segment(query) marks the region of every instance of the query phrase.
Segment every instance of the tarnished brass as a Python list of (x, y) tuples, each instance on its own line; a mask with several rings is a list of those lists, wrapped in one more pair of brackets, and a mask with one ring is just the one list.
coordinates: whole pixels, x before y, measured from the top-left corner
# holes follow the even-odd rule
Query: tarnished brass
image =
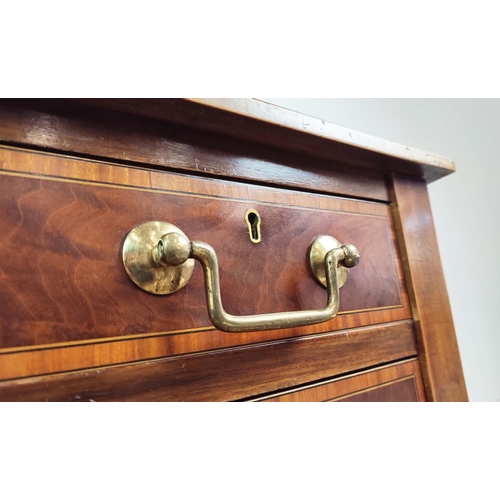
[[(210, 319), (216, 328), (229, 332), (243, 332), (298, 327), (328, 321), (337, 315), (339, 306), (339, 272), (346, 267), (354, 267), (359, 262), (359, 253), (353, 245), (342, 245), (332, 237), (321, 236), (312, 245), (309, 254), (311, 266), (317, 277), (321, 281), (321, 262), (323, 266), (322, 274), (328, 293), (327, 305), (323, 309), (244, 316), (236, 316), (229, 314), (224, 310), (221, 299), (218, 261), (214, 249), (208, 244), (197, 241), (189, 241), (184, 233), (171, 224), (159, 222), (150, 222), (137, 227), (127, 236), (123, 251), (123, 259), (127, 272), (133, 281), (146, 291), (157, 294), (172, 293), (186, 284), (192, 273), (192, 259), (199, 260), (204, 270), (207, 306)], [(163, 279), (162, 285), (155, 286), (155, 279)], [(168, 286), (166, 275), (170, 277), (170, 286)], [(183, 276), (174, 280), (172, 276)]]
[(253, 209), (248, 209), (245, 214), (245, 220), (248, 226), (250, 239), (254, 243), (261, 243), (261, 220), (260, 215), (257, 211)]
[[(194, 269), (194, 260), (188, 259), (190, 250), (189, 241), (184, 233), (175, 226), (166, 222), (153, 221), (139, 225), (128, 234), (123, 245), (122, 258), (127, 273), (134, 283), (147, 292), (158, 295), (170, 294), (180, 289), (189, 281)], [(173, 265), (168, 264), (170, 258)]]
[[(342, 246), (338, 240), (328, 235), (324, 235), (316, 238), (310, 248), (309, 257), (310, 266), (317, 279), (323, 286), (327, 286), (325, 271), (324, 259), (329, 250), (336, 248), (341, 248)], [(354, 267), (359, 261), (359, 254), (355, 248), (351, 245), (348, 255), (350, 260), (346, 263), (346, 258), (339, 266), (337, 271), (339, 288), (344, 285), (348, 277), (349, 267)]]

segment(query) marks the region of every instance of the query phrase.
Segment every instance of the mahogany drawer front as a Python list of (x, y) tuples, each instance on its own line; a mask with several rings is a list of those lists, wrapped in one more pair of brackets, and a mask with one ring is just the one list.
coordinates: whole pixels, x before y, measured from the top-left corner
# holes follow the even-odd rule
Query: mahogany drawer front
[[(281, 393), (285, 390), (313, 383), (318, 380), (329, 380), (342, 374), (414, 357), (418, 354), (413, 321), (401, 321), (395, 323), (366, 327), (352, 331), (312, 335), (256, 344), (138, 362), (29, 377), (0, 381), (0, 401), (233, 401), (250, 400), (264, 394)], [(363, 388), (395, 379), (393, 374), (391, 378), (376, 378), (363, 382)], [(74, 347), (61, 348), (67, 359), (83, 354)], [(27, 360), (33, 365), (41, 361), (33, 357)], [(109, 343), (115, 352), (121, 348), (118, 344)], [(356, 382), (355, 390), (359, 390), (360, 384)], [(405, 371), (399, 378), (408, 375)]]
[(327, 401), (350, 402), (421, 402), (426, 400), (419, 363), (417, 360), (397, 363), (380, 369), (366, 371), (352, 376), (338, 378), (332, 381), (312, 385), (299, 390), (283, 392), (279, 394), (255, 400), (270, 402), (314, 402)]
[[(397, 321), (412, 318), (388, 204), (358, 201), (146, 170), (0, 147), (0, 233), (0, 298), (2, 305), (0, 320), (0, 378), (5, 379), (182, 354)], [(220, 332), (210, 325), (206, 309), (203, 273), (198, 263), (189, 283), (173, 295), (157, 297), (141, 290), (127, 277), (120, 257), (124, 238), (137, 225), (150, 220), (169, 221), (183, 230), (190, 239), (203, 241), (213, 246), (219, 258), (223, 304), (229, 313), (241, 315), (324, 308), (327, 292), (317, 284), (308, 267), (307, 250), (316, 236), (326, 233), (359, 249), (362, 258), (341, 290), (340, 315), (328, 322), (307, 327), (240, 334)], [(251, 243), (244, 215), (248, 209), (257, 210), (261, 217), (262, 243)], [(42, 360), (33, 367), (27, 361), (35, 356)], [(77, 349), (70, 359), (64, 354), (68, 348)], [(117, 342), (121, 349), (112, 349)]]

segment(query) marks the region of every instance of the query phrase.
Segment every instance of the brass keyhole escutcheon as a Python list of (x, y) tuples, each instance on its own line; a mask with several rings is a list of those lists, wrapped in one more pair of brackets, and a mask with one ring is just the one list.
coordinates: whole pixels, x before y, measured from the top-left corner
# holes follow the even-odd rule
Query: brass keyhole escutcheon
[(260, 215), (257, 211), (253, 209), (249, 209), (245, 214), (245, 220), (248, 226), (250, 239), (253, 243), (257, 243), (261, 242), (261, 219)]

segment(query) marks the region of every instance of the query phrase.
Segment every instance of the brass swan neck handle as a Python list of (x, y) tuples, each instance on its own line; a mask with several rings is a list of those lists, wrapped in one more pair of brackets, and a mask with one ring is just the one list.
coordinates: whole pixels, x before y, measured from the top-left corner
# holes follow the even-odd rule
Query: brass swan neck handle
[(329, 236), (319, 236), (310, 247), (309, 254), (310, 265), (318, 280), (325, 285), (328, 291), (328, 298), (325, 308), (316, 310), (296, 311), (244, 316), (236, 316), (229, 314), (224, 310), (221, 299), (218, 260), (214, 249), (206, 243), (198, 241), (190, 241), (183, 232), (171, 224), (158, 222), (150, 222), (137, 227), (127, 236), (122, 253), (125, 268), (131, 279), (144, 290), (157, 294), (173, 293), (186, 284), (192, 273), (194, 265), (192, 258), (200, 262), (204, 271), (207, 306), (210, 319), (214, 326), (220, 330), (228, 332), (244, 332), (299, 327), (328, 321), (337, 315), (339, 306), (339, 289), (347, 277), (347, 269), (356, 266), (359, 261), (359, 254), (356, 248), (350, 244), (341, 245), (338, 241)]

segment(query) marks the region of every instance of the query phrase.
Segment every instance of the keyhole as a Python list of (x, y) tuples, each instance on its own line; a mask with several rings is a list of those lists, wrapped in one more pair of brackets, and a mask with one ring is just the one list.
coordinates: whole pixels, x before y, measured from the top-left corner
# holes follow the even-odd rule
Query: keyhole
[(245, 215), (245, 220), (248, 226), (250, 239), (253, 243), (259, 243), (261, 240), (260, 217), (259, 213), (253, 209), (248, 209)]

